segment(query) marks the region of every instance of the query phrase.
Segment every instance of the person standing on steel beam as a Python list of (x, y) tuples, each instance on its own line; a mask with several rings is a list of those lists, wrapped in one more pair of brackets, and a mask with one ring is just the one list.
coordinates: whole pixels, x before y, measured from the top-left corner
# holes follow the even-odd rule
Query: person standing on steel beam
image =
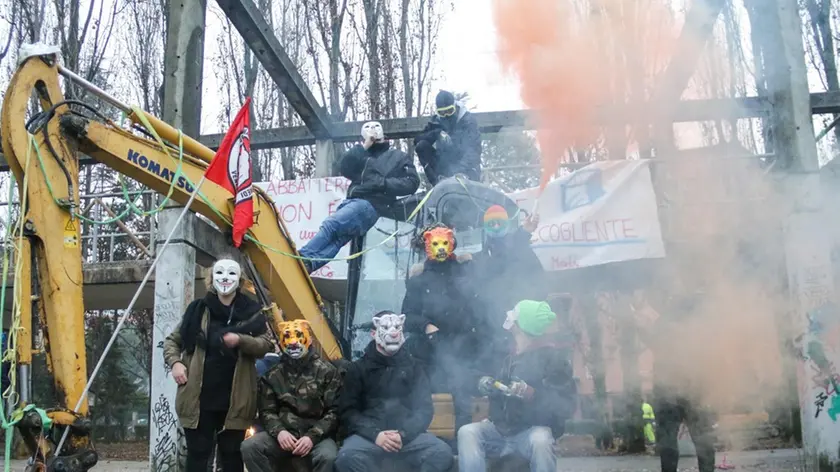
[(336, 256), (342, 247), (354, 238), (364, 236), (380, 217), (393, 217), (396, 198), (413, 194), (419, 186), (419, 177), (410, 156), (401, 150), (392, 147), (386, 139), (380, 122), (371, 121), (364, 124), (361, 131), (363, 143), (355, 146), (346, 152), (340, 163), (341, 174), (351, 181), (346, 198), (338, 207), (336, 212), (323, 221), (318, 233), (299, 251), (302, 257), (315, 260), (303, 260), (309, 273), (316, 271)]
[(415, 151), (429, 181), (433, 186), (445, 178), (461, 174), (474, 181), (481, 181), (481, 137), (476, 119), (463, 104), (457, 101), (452, 92), (441, 90), (436, 97), (436, 112), (421, 134), (414, 139)]

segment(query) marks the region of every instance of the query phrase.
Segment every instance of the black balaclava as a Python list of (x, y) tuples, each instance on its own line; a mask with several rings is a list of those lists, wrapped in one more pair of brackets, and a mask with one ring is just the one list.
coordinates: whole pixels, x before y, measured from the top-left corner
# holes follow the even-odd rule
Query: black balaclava
[(458, 111), (458, 107), (455, 102), (455, 97), (451, 92), (444, 90), (440, 90), (436, 97), (436, 113), (441, 124), (446, 132), (451, 133), (457, 120)]

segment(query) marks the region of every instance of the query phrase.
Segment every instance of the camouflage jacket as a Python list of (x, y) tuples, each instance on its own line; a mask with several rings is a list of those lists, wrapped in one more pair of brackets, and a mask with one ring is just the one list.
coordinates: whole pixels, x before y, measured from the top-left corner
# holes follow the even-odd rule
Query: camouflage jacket
[(341, 385), (341, 376), (337, 368), (327, 361), (323, 360), (314, 352), (310, 352), (305, 358), (296, 360), (284, 355), (279, 363), (260, 378), (258, 389), (258, 408), (260, 421), (265, 430), (274, 438), (281, 431), (287, 431), (297, 438), (309, 436), (315, 444), (325, 437), (333, 436), (338, 425), (337, 401)]

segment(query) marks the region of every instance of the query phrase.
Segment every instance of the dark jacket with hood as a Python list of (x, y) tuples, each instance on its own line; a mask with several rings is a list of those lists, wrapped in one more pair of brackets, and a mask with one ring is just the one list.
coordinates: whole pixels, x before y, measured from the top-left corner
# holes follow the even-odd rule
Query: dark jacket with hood
[(422, 272), (411, 276), (406, 283), (406, 291), (401, 312), (406, 315), (405, 331), (423, 336), (428, 323), (435, 326), (440, 330), (434, 335), (437, 339), (436, 345), (450, 349), (455, 353), (471, 355), (478, 350), (487, 331), (483, 318), (476, 315), (474, 296), (471, 290), (473, 286), (467, 278), (471, 275), (470, 262), (459, 262), (454, 257), (444, 262), (425, 260)]
[(392, 148), (388, 142), (374, 143), (367, 151), (362, 145), (356, 145), (346, 152), (341, 161), (340, 166), (341, 174), (352, 182), (346, 194), (348, 199), (355, 198), (364, 199), (371, 203), (381, 216), (390, 217), (397, 197), (412, 195), (419, 187), (419, 177), (410, 156), (401, 150)]
[(486, 237), (483, 250), (472, 255), (471, 267), (472, 271), (471, 280), (476, 284), (481, 310), (490, 318), (488, 322), (493, 326), (502, 326), (506, 312), (512, 309), (520, 300), (545, 300), (548, 295), (548, 289), (545, 272), (539, 260), (531, 247), (530, 240), (531, 235), (519, 227), (503, 237), (497, 238)]
[(533, 346), (522, 353), (509, 355), (504, 361), (500, 375), (495, 378), (508, 386), (516, 379), (526, 382), (534, 391), (533, 397), (529, 399), (505, 396), (495, 392), (490, 398), (489, 418), (503, 435), (513, 435), (533, 426), (546, 426), (551, 428), (554, 436), (559, 437), (563, 434), (566, 420), (572, 417), (575, 410), (577, 389), (571, 364), (556, 347), (548, 343)]
[(477, 122), (474, 117), (462, 104), (456, 103), (457, 111), (453, 116), (444, 118), (434, 115), (421, 134), (415, 138), (414, 142), (417, 155), (428, 179), (432, 185), (436, 185), (440, 180), (459, 174), (465, 174), (470, 180), (481, 181), (481, 138)]
[(339, 413), (343, 431), (350, 435), (358, 435), (374, 443), (377, 436), (383, 430), (396, 430), (400, 432), (402, 443), (406, 444), (428, 429), (434, 415), (431, 388), (426, 372), (404, 347), (392, 356), (385, 356), (377, 350), (375, 342), (371, 342), (366, 349), (363, 357), (351, 364), (345, 374), (342, 392), (339, 401)]
[[(274, 349), (260, 304), (239, 292), (230, 307), (225, 307), (214, 293), (209, 293), (202, 299), (193, 301), (188, 307), (182, 320), (164, 342), (164, 360), (170, 371), (174, 364), (180, 362), (185, 366), (188, 380), (186, 384), (178, 386), (175, 403), (175, 409), (183, 428), (195, 429), (198, 425), (199, 414), (202, 409), (227, 410), (224, 428), (235, 430), (245, 430), (251, 426), (256, 415), (257, 398), (255, 361)], [(239, 345), (232, 350), (224, 346), (222, 336), (229, 331), (239, 335)]]

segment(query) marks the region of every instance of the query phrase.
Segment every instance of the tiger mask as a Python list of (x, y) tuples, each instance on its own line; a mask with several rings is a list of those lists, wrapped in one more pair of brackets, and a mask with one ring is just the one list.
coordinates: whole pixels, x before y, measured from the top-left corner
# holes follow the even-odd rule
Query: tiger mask
[(428, 259), (439, 262), (443, 262), (450, 258), (454, 258), (454, 252), (456, 244), (453, 231), (445, 227), (436, 227), (427, 231), (423, 234), (425, 245), (425, 251)]
[(312, 344), (311, 332), (309, 323), (304, 320), (295, 320), (280, 322), (280, 345), (281, 351), (293, 359), (299, 359), (307, 354)]

